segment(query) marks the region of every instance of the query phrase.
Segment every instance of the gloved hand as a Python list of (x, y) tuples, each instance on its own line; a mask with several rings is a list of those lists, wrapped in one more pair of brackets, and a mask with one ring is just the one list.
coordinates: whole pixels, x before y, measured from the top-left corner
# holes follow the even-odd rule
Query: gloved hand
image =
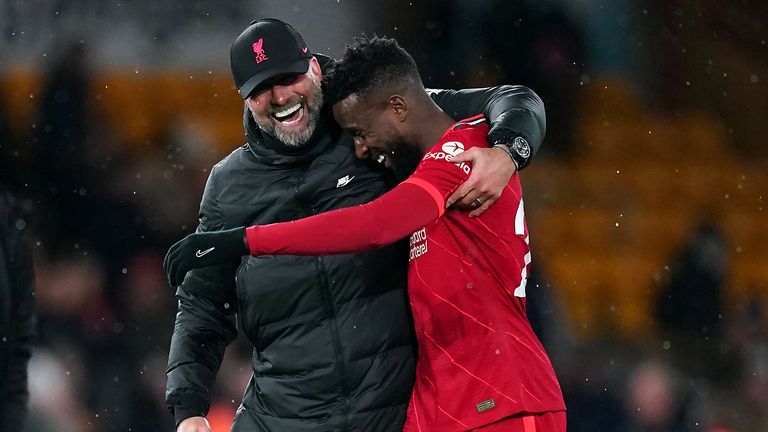
[(180, 285), (189, 270), (234, 261), (244, 255), (248, 255), (249, 251), (245, 239), (245, 226), (232, 229), (191, 234), (173, 245), (169, 250), (164, 260), (164, 266), (171, 288)]

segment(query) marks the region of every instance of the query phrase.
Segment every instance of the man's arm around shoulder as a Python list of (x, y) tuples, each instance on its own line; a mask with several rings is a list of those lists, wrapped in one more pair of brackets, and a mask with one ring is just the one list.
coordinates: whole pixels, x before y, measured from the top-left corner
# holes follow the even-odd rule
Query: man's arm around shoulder
[(519, 169), (525, 168), (531, 161), (541, 147), (546, 131), (546, 119), (544, 103), (534, 91), (527, 87), (519, 85), (502, 85), (494, 87), (457, 90), (429, 90), (431, 96), (437, 105), (455, 119), (459, 120), (482, 113), (488, 118), (491, 124), (488, 140), (491, 145), (498, 143), (512, 144), (515, 138), (523, 137), (531, 148), (528, 156), (518, 161)]

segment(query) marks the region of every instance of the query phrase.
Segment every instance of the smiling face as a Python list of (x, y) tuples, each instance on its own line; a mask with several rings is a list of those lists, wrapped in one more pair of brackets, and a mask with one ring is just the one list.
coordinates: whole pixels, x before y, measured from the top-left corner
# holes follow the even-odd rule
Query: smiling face
[(301, 75), (293, 75), (278, 77), (252, 94), (245, 102), (252, 114), (254, 121), (261, 130), (275, 137), (288, 146), (299, 147), (305, 144), (313, 134), (323, 103), (323, 98), (321, 86), (322, 73), (317, 60), (313, 57), (307, 72)]
[(370, 102), (362, 100), (357, 95), (353, 94), (334, 104), (333, 109), (334, 116), (339, 125), (353, 137), (357, 158), (369, 158), (384, 165), (395, 172), (395, 176), (400, 182), (411, 175), (423, 156), (422, 152), (416, 147), (409, 144), (404, 137), (403, 132), (407, 115), (407, 105), (402, 97), (394, 96), (383, 102)]

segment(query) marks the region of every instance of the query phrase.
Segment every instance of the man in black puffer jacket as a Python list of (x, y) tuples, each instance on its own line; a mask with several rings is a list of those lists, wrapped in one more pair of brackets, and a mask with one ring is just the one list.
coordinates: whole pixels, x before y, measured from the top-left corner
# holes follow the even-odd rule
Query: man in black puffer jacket
[(27, 367), (35, 331), (35, 317), (33, 311), (34, 299), (32, 253), (32, 249), (27, 227), (29, 221), (21, 206), (0, 183), (0, 431), (19, 431), (23, 429), (27, 414)]
[[(211, 400), (211, 391), (225, 348), (236, 336), (236, 321), (254, 347), (252, 359), (253, 374), (231, 430), (235, 431), (306, 432), (343, 431), (390, 432), (401, 431), (414, 378), (415, 350), (406, 290), (407, 244), (399, 244), (365, 253), (316, 257), (281, 256), (247, 257), (236, 263), (190, 271), (177, 291), (178, 311), (169, 357), (166, 399), (181, 432), (209, 432), (205, 419)], [(323, 103), (320, 83), (323, 68), (331, 59), (310, 53), (299, 34), (288, 24), (269, 18), (252, 23), (233, 43), (230, 54), (236, 86), (246, 105), (244, 121), (248, 142), (213, 167), (203, 194), (198, 231), (213, 231), (248, 225), (289, 221), (326, 211), (366, 203), (386, 192), (395, 184), (384, 169), (354, 156), (352, 138), (342, 132)], [(477, 171), (503, 171), (491, 181), (476, 181), (457, 197), (458, 202), (483, 204), (497, 196), (514, 171), (527, 165), (543, 138), (545, 126), (543, 104), (531, 90), (517, 85), (485, 89), (432, 92), (433, 100), (456, 119), (484, 112), (493, 125), (488, 139), (499, 147), (480, 151), (474, 163)], [(197, 255), (203, 257), (212, 250), (200, 250)]]

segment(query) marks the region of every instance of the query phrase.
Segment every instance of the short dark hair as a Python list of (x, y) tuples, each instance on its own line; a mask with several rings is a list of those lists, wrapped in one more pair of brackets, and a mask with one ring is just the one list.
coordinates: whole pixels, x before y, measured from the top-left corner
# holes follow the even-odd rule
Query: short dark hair
[(396, 40), (391, 38), (363, 35), (354, 39), (352, 43), (347, 45), (343, 57), (334, 64), (324, 77), (325, 95), (327, 102), (333, 104), (353, 94), (359, 94), (363, 96), (370, 96), (384, 91), (395, 90), (401, 91), (417, 85), (423, 87), (416, 64), (410, 54), (398, 44)]

